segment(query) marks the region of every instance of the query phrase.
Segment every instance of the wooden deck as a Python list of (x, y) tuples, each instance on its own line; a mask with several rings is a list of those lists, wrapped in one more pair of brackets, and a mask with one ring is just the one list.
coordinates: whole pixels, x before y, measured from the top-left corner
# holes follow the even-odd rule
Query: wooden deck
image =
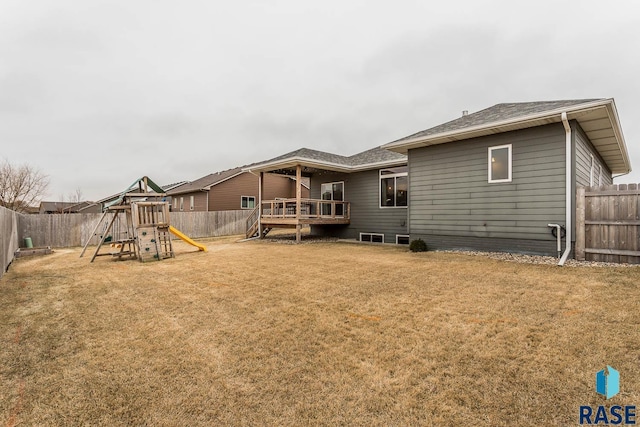
[[(263, 229), (278, 228), (295, 228), (299, 226), (313, 225), (346, 224), (350, 224), (350, 203), (343, 201), (336, 201), (313, 199), (300, 199), (299, 212), (297, 207), (298, 203), (296, 199), (281, 199), (277, 200), (272, 200), (262, 201), (260, 212), (261, 212), (260, 223)], [(253, 236), (258, 234), (258, 209), (257, 207), (247, 220), (247, 237)]]
[(282, 225), (313, 224), (350, 224), (350, 203), (343, 201), (333, 201), (313, 199), (300, 199), (300, 212), (297, 211), (297, 203), (296, 199), (283, 199), (281, 200), (271, 200), (262, 202), (261, 219), (262, 224), (278, 224)]

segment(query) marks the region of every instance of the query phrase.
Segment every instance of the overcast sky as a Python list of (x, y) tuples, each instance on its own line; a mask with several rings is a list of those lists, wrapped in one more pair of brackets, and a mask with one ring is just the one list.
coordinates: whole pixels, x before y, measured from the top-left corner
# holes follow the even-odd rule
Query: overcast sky
[(160, 184), (196, 179), (209, 173), (270, 158), (303, 147), (350, 155), (459, 117), (463, 109), (473, 112), (498, 103), (581, 98), (615, 98), (634, 171), (616, 182), (640, 182), (640, 12), (636, 1), (454, 1), (448, 2), (410, 1), (183, 1), (0, 0), (0, 155), (13, 163), (29, 163), (50, 176), (49, 200), (59, 200), (80, 187), (85, 199), (98, 199), (124, 189), (143, 174)]

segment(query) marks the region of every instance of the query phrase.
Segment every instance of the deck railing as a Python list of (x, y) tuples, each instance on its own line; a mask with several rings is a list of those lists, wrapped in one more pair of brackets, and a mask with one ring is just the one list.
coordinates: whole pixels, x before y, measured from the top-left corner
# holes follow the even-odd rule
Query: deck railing
[[(301, 199), (300, 214), (300, 219), (332, 219), (339, 218), (350, 219), (350, 203), (345, 201), (337, 201), (313, 199), (306, 199)], [(281, 218), (294, 219), (298, 217), (296, 211), (297, 199), (279, 199), (277, 200), (268, 200), (262, 202), (262, 218)]]
[(246, 226), (245, 230), (246, 238), (249, 238), (254, 236), (258, 230), (258, 212), (259, 210), (257, 206), (256, 206), (249, 215), (246, 220)]

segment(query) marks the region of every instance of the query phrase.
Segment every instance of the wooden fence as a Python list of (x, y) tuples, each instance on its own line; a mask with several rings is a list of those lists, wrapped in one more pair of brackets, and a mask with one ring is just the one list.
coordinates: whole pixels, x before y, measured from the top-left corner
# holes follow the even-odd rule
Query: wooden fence
[(11, 210), (1, 207), (0, 208), (0, 278), (3, 276), (8, 266), (13, 260), (15, 251), (18, 249), (18, 218), (22, 216)]
[(171, 225), (190, 237), (195, 238), (213, 237), (233, 235), (244, 235), (246, 231), (246, 220), (251, 212), (250, 208), (245, 210), (220, 211), (204, 212), (181, 212), (171, 213)]
[(640, 190), (638, 184), (621, 184), (598, 187), (577, 188), (576, 207), (576, 244), (575, 251), (576, 259), (581, 260), (599, 261), (640, 264), (640, 210)]
[[(31, 237), (35, 247), (49, 246), (54, 247), (75, 247), (84, 245), (88, 239), (92, 238), (91, 244), (95, 246), (98, 242), (97, 237), (92, 237), (92, 232), (103, 214), (66, 214), (34, 215), (19, 215), (19, 241), (22, 242), (25, 237)], [(236, 211), (197, 212), (171, 212), (170, 217), (171, 225), (190, 237), (195, 238), (213, 237), (231, 235), (244, 235), (246, 226), (245, 221), (251, 210), (238, 210)]]

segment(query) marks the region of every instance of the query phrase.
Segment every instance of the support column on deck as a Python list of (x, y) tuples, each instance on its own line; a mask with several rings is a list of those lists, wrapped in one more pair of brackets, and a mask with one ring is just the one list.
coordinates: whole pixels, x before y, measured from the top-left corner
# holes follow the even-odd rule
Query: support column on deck
[(296, 167), (296, 243), (301, 243), (301, 226), (300, 222), (301, 212), (301, 177), (302, 179), (301, 172), (301, 166), (299, 163)]
[(264, 172), (260, 172), (259, 175), (258, 199), (257, 205), (258, 211), (258, 225), (259, 237), (260, 239), (264, 238), (263, 229), (261, 220), (262, 212), (262, 200), (263, 194), (264, 176)]

